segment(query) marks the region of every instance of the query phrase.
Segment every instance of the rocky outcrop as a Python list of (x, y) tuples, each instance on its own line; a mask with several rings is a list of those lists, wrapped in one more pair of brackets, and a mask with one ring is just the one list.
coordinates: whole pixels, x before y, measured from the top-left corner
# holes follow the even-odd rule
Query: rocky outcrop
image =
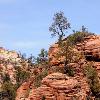
[(18, 53), (14, 51), (10, 51), (5, 49), (1, 47), (0, 48), (0, 60), (4, 59), (5, 60), (9, 60), (13, 62), (17, 61), (17, 62), (21, 59), (18, 57)]
[(29, 82), (25, 82), (20, 86), (21, 87), (17, 89), (16, 96), (16, 100), (22, 100), (28, 96), (29, 91), (28, 91), (30, 88), (30, 83)]
[[(11, 63), (7, 64), (6, 65), (2, 63), (1, 65), (0, 63), (0, 70), (1, 74), (0, 72), (1, 76), (6, 74), (9, 75), (10, 79), (13, 84), (17, 84), (16, 83), (15, 75), (16, 77), (15, 72), (15, 70), (12, 64)], [(0, 83), (2, 83), (2, 80), (0, 80)], [(2, 76), (2, 78), (3, 78), (3, 77)]]
[(60, 73), (54, 73), (52, 74), (51, 74), (47, 76), (42, 80), (42, 84), (39, 88), (35, 89), (32, 89), (29, 94), (29, 97), (25, 100), (43, 100), (44, 97), (45, 99), (46, 100), (75, 100), (73, 99), (80, 100), (86, 100), (87, 93), (89, 92), (89, 88), (85, 78), (84, 78), (79, 81), (73, 77), (68, 77), (67, 75)]
[(2, 83), (3, 77), (4, 76), (5, 78), (5, 74), (9, 75), (10, 81), (14, 84), (16, 84), (16, 76), (17, 68), (21, 67), (19, 68), (22, 70), (27, 71), (27, 70), (29, 66), (29, 62), (28, 64), (27, 60), (23, 60), (20, 55), (16, 52), (14, 51), (10, 51), (5, 49), (1, 47), (0, 48), (0, 75), (2, 76), (2, 80), (1, 78), (0, 83)]
[[(86, 79), (84, 80), (86, 81), (83, 80), (84, 78), (83, 70), (87, 64), (91, 61), (95, 62), (93, 63), (93, 67), (96, 68), (99, 78), (100, 78), (100, 36), (95, 35), (91, 35), (87, 37), (86, 37), (83, 42), (79, 43), (75, 46), (75, 50), (78, 54), (79, 53), (83, 55), (84, 53), (84, 57), (82, 58), (77, 62), (73, 63), (70, 63), (66, 66), (71, 66), (69, 67), (74, 68), (75, 72), (75, 76), (74, 78), (78, 81), (82, 80), (80, 81), (82, 82), (79, 82), (84, 84), (81, 84), (81, 86), (87, 86)], [(57, 51), (59, 50), (58, 46), (59, 45), (55, 44), (54, 45), (50, 47), (49, 52), (49, 56), (51, 65), (54, 66), (60, 66), (60, 64), (64, 61), (58, 60), (57, 60), (55, 56)], [(82, 99), (78, 99), (76, 100), (80, 100)], [(83, 99), (81, 100), (85, 100), (87, 99)], [(85, 85), (84, 83), (85, 82)]]
[[(18, 54), (14, 51), (10, 51), (0, 47), (0, 71), (3, 76), (6, 74), (8, 74), (12, 83), (15, 84), (16, 84), (16, 81), (15, 76), (16, 76), (15, 72), (14, 63), (19, 61), (20, 59), (19, 57), (18, 59)], [(0, 80), (0, 83), (2, 83), (2, 80)]]
[(100, 59), (100, 52), (99, 54), (100, 50), (100, 36), (95, 35), (91, 35), (87, 37), (86, 37), (84, 41), (81, 43), (77, 44), (77, 46), (76, 46), (79, 51), (83, 51), (85, 55), (88, 60), (92, 60), (99, 61)]
[(29, 93), (30, 90), (33, 89), (32, 83), (33, 85), (33, 78), (34, 80), (33, 76), (32, 78), (25, 82), (17, 89), (16, 94), (16, 99), (14, 100), (22, 100), (28, 97)]
[(49, 50), (48, 54), (49, 60), (51, 65), (57, 65), (62, 61), (57, 60), (56, 58), (56, 54), (58, 51), (58, 44), (57, 43), (53, 45), (49, 48)]
[[(36, 89), (33, 85), (31, 89), (30, 87), (30, 83), (28, 82), (23, 83), (19, 88), (17, 91), (17, 95), (16, 100), (24, 100), (22, 99), (29, 100), (86, 100), (90, 93), (90, 89), (88, 83), (87, 84), (87, 79), (84, 75), (83, 70), (88, 63), (90, 59), (85, 60), (84, 57), (80, 57), (79, 61), (67, 64), (67, 66), (68, 66), (74, 69), (75, 74), (74, 77), (70, 77), (64, 74), (58, 72), (50, 74), (43, 79), (42, 81), (42, 85)], [(92, 59), (90, 60), (96, 60), (93, 58), (99, 59), (100, 57), (99, 52), (100, 52), (99, 48), (100, 42), (100, 36), (99, 36), (92, 35), (85, 38), (84, 42), (77, 44), (74, 49), (75, 49), (75, 52), (79, 53), (85, 54), (85, 55), (86, 59), (88, 57)], [(54, 67), (54, 68), (60, 66), (60, 64), (63, 65), (63, 59), (56, 59), (56, 53), (58, 52), (59, 48), (58, 49), (58, 44), (55, 44), (51, 46), (49, 50), (49, 57), (50, 65), (52, 66), (51, 69)], [(93, 62), (94, 66), (92, 67), (95, 67), (98, 73), (98, 74), (100, 78), (100, 62)], [(90, 96), (91, 98), (93, 97), (91, 96)], [(93, 100), (95, 99), (90, 99)]]
[[(87, 59), (90, 60), (100, 61), (100, 36), (95, 35), (91, 35), (87, 37), (86, 36), (83, 42), (82, 43), (78, 43), (75, 47), (75, 50), (79, 52), (79, 51), (84, 53)], [(62, 62), (60, 58), (60, 60), (56, 59), (56, 56), (55, 58), (57, 51), (58, 53), (59, 47), (58, 49), (58, 44), (57, 43), (55, 44), (50, 47), (48, 55), (49, 55), (50, 64), (53, 65), (60, 65), (58, 64), (63, 63), (63, 59)]]

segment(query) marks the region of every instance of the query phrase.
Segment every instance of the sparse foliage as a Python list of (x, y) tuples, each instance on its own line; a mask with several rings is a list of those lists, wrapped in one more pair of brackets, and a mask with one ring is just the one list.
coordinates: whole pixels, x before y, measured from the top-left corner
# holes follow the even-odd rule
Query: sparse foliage
[(43, 64), (41, 63), (46, 63), (48, 60), (48, 53), (44, 48), (42, 49), (41, 49), (40, 54), (38, 54), (37, 61), (38, 65), (39, 63)]
[(42, 72), (35, 76), (35, 82), (34, 83), (35, 87), (40, 87), (42, 79), (48, 75), (48, 71), (46, 69), (42, 71)]
[(22, 84), (24, 82), (29, 78), (30, 74), (28, 71), (25, 71), (20, 68), (17, 68), (16, 71), (16, 79), (18, 84)]
[(70, 76), (74, 76), (74, 70), (66, 65), (74, 61), (74, 57), (73, 57), (75, 54), (73, 50), (73, 47), (69, 45), (71, 44), (66, 40), (64, 41), (63, 41), (58, 45), (59, 49), (56, 55), (56, 58), (61, 61), (60, 59), (64, 59), (62, 61), (64, 64), (64, 73), (68, 74)]
[(87, 65), (85, 71), (86, 77), (87, 75), (89, 85), (92, 93), (93, 93), (94, 96), (99, 97), (100, 97), (100, 87), (99, 78), (97, 72), (95, 68), (93, 68), (93, 65), (91, 63)]
[(64, 61), (65, 65), (71, 62), (72, 62), (72, 59), (73, 53), (74, 55), (73, 48), (69, 45), (68, 41), (64, 41), (58, 45), (59, 47), (59, 51), (57, 53), (58, 59), (60, 57), (64, 57), (65, 58)]
[(76, 45), (76, 44), (81, 42), (84, 41), (84, 38), (90, 35), (93, 35), (93, 33), (88, 32), (87, 28), (84, 26), (82, 26), (81, 31), (73, 31), (73, 34), (69, 35), (67, 38), (67, 39), (70, 43), (72, 45)]
[[(2, 88), (2, 91), (5, 94), (4, 96), (2, 96), (2, 100), (5, 100), (5, 98), (7, 98), (7, 100), (15, 100), (15, 97), (16, 97), (16, 86), (11, 83), (10, 81), (5, 82), (3, 83), (1, 88)], [(5, 95), (7, 95), (5, 96)]]
[(3, 77), (3, 82), (7, 82), (11, 80), (10, 79), (9, 75), (5, 73), (5, 75), (1, 77)]
[(27, 60), (29, 66), (34, 67), (34, 66), (36, 62), (36, 58), (31, 54), (32, 55), (28, 57)]
[(43, 94), (42, 99), (42, 100), (46, 100), (46, 98)]
[(50, 27), (49, 26), (49, 31), (53, 33), (50, 35), (55, 36), (57, 35), (58, 37), (58, 41), (62, 40), (65, 35), (65, 31), (66, 33), (67, 31), (70, 27), (70, 23), (68, 21), (66, 17), (65, 17), (63, 12), (59, 12), (55, 14), (54, 15), (53, 21), (54, 21)]

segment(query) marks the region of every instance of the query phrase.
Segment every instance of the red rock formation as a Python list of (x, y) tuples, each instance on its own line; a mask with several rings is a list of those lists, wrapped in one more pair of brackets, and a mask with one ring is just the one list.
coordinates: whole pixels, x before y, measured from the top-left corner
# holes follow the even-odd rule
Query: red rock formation
[(55, 73), (51, 74), (46, 77), (42, 80), (42, 84), (39, 88), (35, 89), (32, 89), (30, 93), (29, 92), (29, 97), (25, 100), (42, 100), (43, 97), (45, 97), (45, 100), (70, 100), (74, 99), (81, 100), (86, 100), (87, 92), (89, 92), (88, 84), (87, 83), (85, 78), (84, 78), (79, 81), (78, 81), (73, 77), (69, 77), (64, 74), (60, 73)]
[(26, 82), (24, 83), (20, 86), (21, 87), (17, 89), (16, 96), (16, 100), (22, 100), (20, 99), (24, 98), (28, 96), (28, 92), (30, 84), (31, 83)]
[[(42, 80), (42, 85), (40, 87), (31, 89), (29, 88), (29, 84), (28, 82), (23, 85), (18, 89), (17, 94), (16, 100), (21, 100), (21, 96), (22, 97), (26, 100), (42, 100), (43, 96), (45, 99), (46, 100), (79, 100), (86, 100), (87, 96), (88, 95), (90, 90), (89, 86), (87, 82), (87, 80), (83, 73), (83, 70), (86, 65), (88, 61), (87, 62), (84, 58), (80, 58), (79, 62), (74, 62), (67, 65), (73, 68), (74, 68), (75, 74), (75, 76), (73, 77), (68, 77), (67, 75), (60, 73), (54, 73), (50, 74)], [(100, 44), (100, 38), (99, 36), (91, 35), (93, 36), (86, 37), (84, 42), (76, 45), (75, 50), (77, 52), (84, 52), (85, 55), (90, 55), (92, 57), (96, 57), (98, 59), (100, 58), (99, 51), (100, 53), (100, 48), (99, 50)], [(58, 65), (64, 61), (62, 60), (57, 60), (56, 57), (55, 57), (58, 50), (58, 44), (55, 44), (51, 46), (49, 50), (49, 58), (51, 66), (52, 66)], [(94, 66), (97, 70), (99, 76), (100, 78), (100, 62), (96, 62), (95, 61)], [(28, 90), (30, 90), (29, 95), (26, 96)]]
[(91, 35), (91, 36), (86, 37), (83, 43), (77, 44), (77, 49), (81, 51), (82, 50), (83, 50), (86, 56), (90, 57), (94, 57), (96, 59), (100, 59), (100, 52), (99, 54), (100, 50), (100, 36), (95, 35)]
[(16, 84), (16, 82), (15, 75), (16, 77), (15, 72), (14, 65), (13, 64), (14, 62), (19, 60), (18, 55), (15, 51), (11, 51), (5, 50), (5, 49), (0, 47), (0, 70), (4, 76), (4, 74), (8, 74), (10, 77), (11, 82), (14, 84)]
[(19, 57), (17, 52), (13, 51), (10, 51), (5, 49), (1, 47), (0, 48), (0, 68), (1, 74), (6, 75), (4, 74), (8, 74), (10, 78), (10, 81), (14, 84), (16, 84), (16, 73), (15, 66), (19, 66), (25, 70), (25, 67), (26, 69), (28, 65), (27, 60), (24, 65), (25, 65), (24, 67), (21, 63), (21, 57)]
[[(95, 35), (91, 35), (87, 37), (86, 37), (84, 41), (85, 42), (80, 43), (76, 45), (76, 50), (83, 52), (81, 51), (83, 51), (86, 56), (93, 57), (97, 59), (100, 59), (100, 36)], [(55, 57), (58, 50), (58, 44), (55, 44), (51, 46), (49, 50), (49, 54), (48, 52), (49, 56), (49, 57), (51, 65), (56, 65), (62, 62), (64, 61), (62, 60), (61, 62), (61, 58), (60, 60), (55, 59), (57, 58)]]
[(28, 97), (29, 93), (29, 91), (34, 87), (32, 86), (34, 78), (33, 77), (31, 78), (27, 81), (22, 84), (17, 90), (16, 95), (16, 99), (14, 100), (22, 100), (27, 97)]
[(56, 65), (60, 63), (61, 62), (57, 60), (55, 56), (56, 56), (56, 54), (58, 51), (58, 44), (53, 44), (55, 45), (52, 45), (49, 49), (48, 55), (49, 59), (51, 65)]

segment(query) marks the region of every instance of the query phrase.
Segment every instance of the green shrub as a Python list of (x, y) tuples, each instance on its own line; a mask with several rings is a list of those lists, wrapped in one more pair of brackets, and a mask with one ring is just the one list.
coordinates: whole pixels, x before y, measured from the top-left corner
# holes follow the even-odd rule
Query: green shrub
[[(1, 89), (2, 87), (2, 92), (6, 94), (6, 98), (8, 98), (8, 100), (15, 100), (16, 94), (16, 86), (14, 85), (9, 81), (3, 83)], [(2, 96), (2, 98), (5, 98), (5, 96)]]
[(42, 99), (43, 100), (47, 99), (46, 98), (43, 94)]
[(93, 94), (94, 95), (97, 97), (99, 96), (100, 92), (100, 87), (99, 78), (97, 72), (95, 68), (93, 68), (91, 64), (90, 64), (86, 66), (85, 73), (88, 79), (88, 81), (91, 91)]
[(10, 79), (9, 75), (5, 73), (5, 75), (3, 77), (3, 82), (7, 82), (11, 80)]
[(23, 83), (25, 81), (30, 77), (30, 72), (24, 70), (19, 67), (17, 67), (16, 70), (16, 78), (17, 82), (19, 85)]
[(73, 68), (69, 66), (65, 66), (64, 69), (64, 73), (67, 74), (68, 74), (68, 75), (73, 77), (75, 73), (74, 69)]
[(42, 79), (48, 75), (48, 71), (46, 69), (40, 73), (39, 74), (35, 76), (35, 82), (34, 83), (35, 87), (40, 87), (41, 85), (41, 83)]
[(76, 44), (81, 42), (85, 39), (83, 38), (86, 37), (90, 35), (93, 35), (93, 33), (83, 32), (77, 31), (67, 37), (67, 39), (71, 46), (72, 45), (76, 45)]

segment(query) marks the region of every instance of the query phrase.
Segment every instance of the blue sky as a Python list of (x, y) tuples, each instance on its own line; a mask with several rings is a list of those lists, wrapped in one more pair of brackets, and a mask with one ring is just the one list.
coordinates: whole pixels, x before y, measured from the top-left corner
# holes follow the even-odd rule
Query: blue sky
[[(21, 51), (23, 53), (37, 55), (39, 52), (41, 48), (43, 48), (48, 49), (51, 44), (56, 40), (55, 38), (51, 38), (50, 33), (48, 29), (51, 24), (53, 21), (52, 20), (54, 13), (61, 11), (63, 11), (65, 15), (68, 19), (71, 24), (72, 29), (79, 30), (82, 25), (84, 25), (89, 28), (87, 29), (90, 31), (99, 34), (100, 32), (100, 0), (0, 0), (0, 46), (5, 48), (11, 50)], [(70, 34), (71, 32), (67, 33)]]

